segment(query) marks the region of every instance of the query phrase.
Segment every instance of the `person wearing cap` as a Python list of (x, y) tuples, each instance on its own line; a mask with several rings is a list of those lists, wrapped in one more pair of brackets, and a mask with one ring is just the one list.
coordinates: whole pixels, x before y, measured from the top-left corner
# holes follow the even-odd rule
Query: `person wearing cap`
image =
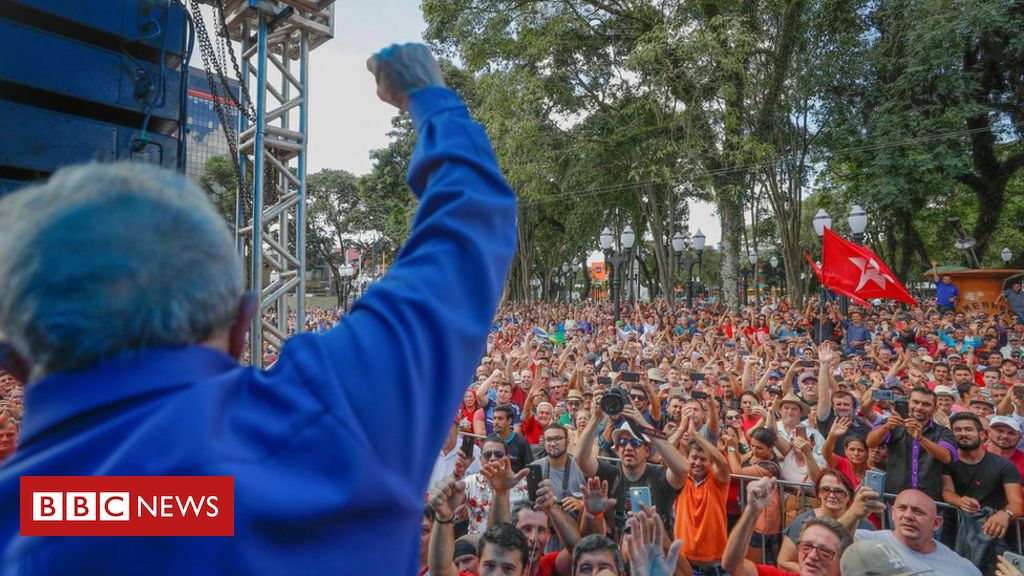
[(852, 541), (848, 528), (831, 518), (813, 518), (806, 521), (803, 525), (796, 543), (798, 571), (787, 571), (775, 566), (756, 563), (746, 558), (748, 546), (754, 531), (755, 523), (769, 505), (769, 501), (778, 488), (774, 479), (763, 478), (748, 484), (746, 507), (729, 536), (722, 559), (722, 568), (732, 576), (840, 576), (840, 558)]
[(577, 412), (584, 407), (584, 394), (579, 390), (574, 388), (568, 391), (566, 399), (566, 412), (561, 415), (559, 419), (559, 424), (566, 426), (575, 427), (575, 420)]
[[(942, 477), (942, 496), (944, 501), (971, 515), (986, 508), (993, 511), (984, 522), (982, 533), (997, 541), (997, 550), (1002, 551), (1007, 549), (1005, 537), (1014, 520), (1024, 512), (1024, 499), (1020, 487), (1021, 477), (1016, 467), (1007, 459), (983, 450), (983, 426), (979, 417), (970, 413), (959, 413), (949, 420), (955, 438), (959, 457), (945, 467)], [(956, 540), (956, 531), (951, 524), (944, 532), (944, 541), (948, 546)]]
[[(889, 530), (873, 530), (855, 529), (854, 538), (857, 542), (873, 541), (885, 543), (901, 553), (910, 567), (910, 574), (919, 573), (941, 575), (982, 576), (977, 567), (945, 545), (932, 537), (943, 526), (943, 518), (938, 512), (935, 500), (919, 490), (911, 488), (899, 491), (891, 510), (893, 528)], [(857, 493), (848, 511), (839, 520), (848, 529), (854, 527), (856, 523), (874, 513), (885, 513), (885, 506), (878, 498), (878, 494), (863, 487)]]
[(988, 440), (984, 447), (989, 452), (1007, 459), (1016, 467), (1022, 479), (1024, 479), (1024, 452), (1018, 449), (1021, 439), (1021, 426), (1016, 420), (1009, 416), (991, 416), (989, 426)]
[(936, 396), (937, 411), (943, 413), (947, 418), (959, 412), (963, 409), (956, 403), (959, 398), (957, 390), (951, 386), (939, 385), (934, 388)]
[(456, 539), (453, 554), (453, 562), (458, 573), (472, 574), (479, 574), (479, 560), (477, 548), (477, 537), (468, 534)]
[(1019, 376), (1018, 360), (1007, 358), (1000, 367), (1000, 381), (1009, 388), (1014, 386), (1020, 384), (1021, 380)]
[(971, 398), (969, 405), (969, 411), (980, 418), (987, 418), (995, 412), (995, 403), (992, 398), (990, 391), (986, 388), (982, 388)]
[(1011, 332), (1007, 334), (1007, 343), (1000, 350), (1000, 352), (1005, 359), (1011, 359), (1014, 355), (1015, 352), (1019, 357), (1024, 354), (1024, 347), (1021, 336), (1015, 332)]
[[(672, 529), (671, 517), (668, 513), (686, 478), (687, 466), (684, 456), (666, 440), (641, 434), (638, 438), (632, 427), (646, 427), (647, 423), (642, 414), (631, 404), (625, 405), (618, 425), (612, 433), (613, 448), (620, 461), (615, 465), (597, 459), (594, 446), (599, 423), (606, 419), (599, 403), (595, 403), (592, 416), (580, 437), (573, 455), (580, 468), (588, 478), (596, 475), (609, 484), (609, 497), (617, 500), (613, 522), (609, 522), (617, 534), (621, 533), (630, 509), (629, 488), (636, 486), (645, 486), (651, 489), (651, 502), (660, 511), (666, 512), (663, 517), (668, 531)], [(651, 447), (657, 451), (666, 466), (656, 467), (648, 464)]]
[(840, 566), (842, 576), (921, 576), (934, 574), (934, 570), (914, 570), (902, 552), (891, 544), (881, 541), (866, 540), (853, 543), (842, 555)]

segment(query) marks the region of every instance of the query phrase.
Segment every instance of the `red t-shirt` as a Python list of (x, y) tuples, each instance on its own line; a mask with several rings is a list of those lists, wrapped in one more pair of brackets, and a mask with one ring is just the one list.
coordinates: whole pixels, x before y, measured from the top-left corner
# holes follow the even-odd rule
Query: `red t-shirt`
[(552, 552), (544, 555), (540, 558), (537, 576), (556, 576), (559, 574), (556, 568), (556, 560), (560, 552)]
[(539, 424), (535, 418), (531, 415), (524, 418), (521, 424), (521, 431), (523, 436), (529, 444), (536, 445), (540, 443), (541, 437), (544, 431), (543, 427)]
[[(1017, 448), (1009, 459), (1011, 463), (1013, 463), (1018, 470), (1022, 478), (1021, 483), (1024, 484), (1024, 451), (1018, 450)], [(985, 447), (986, 451), (990, 451), (987, 443)]]
[(794, 572), (786, 571), (774, 566), (759, 564), (755, 564), (758, 576), (799, 576), (799, 572)]

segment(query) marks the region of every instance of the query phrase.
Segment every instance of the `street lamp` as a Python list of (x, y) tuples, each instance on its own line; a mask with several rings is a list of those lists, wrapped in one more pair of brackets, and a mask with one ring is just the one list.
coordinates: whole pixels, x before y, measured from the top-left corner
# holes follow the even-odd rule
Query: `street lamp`
[(699, 262), (704, 245), (705, 237), (699, 230), (693, 238), (693, 246), (697, 254), (697, 258), (695, 258), (689, 253), (683, 258), (683, 251), (689, 246), (690, 242), (688, 237), (679, 232), (673, 237), (672, 243), (677, 259), (677, 267), (685, 267), (687, 274), (686, 290), (687, 302), (687, 308), (692, 308), (693, 294), (693, 279), (692, 270), (693, 266)]
[(693, 246), (697, 254), (698, 262), (698, 275), (702, 277), (703, 276), (702, 265), (702, 254), (705, 247), (706, 237), (699, 228), (693, 238)]
[(864, 237), (864, 233), (868, 223), (868, 214), (864, 209), (857, 205), (853, 205), (848, 216), (848, 223), (852, 233), (853, 241), (858, 244), (862, 244)]
[(600, 235), (600, 245), (605, 255), (606, 263), (610, 264), (609, 270), (610, 274), (609, 284), (612, 295), (615, 321), (619, 320), (621, 316), (619, 302), (621, 289), (620, 268), (623, 263), (629, 262), (631, 251), (635, 241), (635, 234), (631, 227), (627, 225), (619, 237), (622, 248), (622, 253), (616, 253), (612, 250), (613, 236), (611, 230), (606, 226)]
[(350, 288), (352, 277), (354, 276), (355, 270), (350, 264), (345, 264), (339, 268), (339, 288), (341, 293), (343, 305), (343, 310), (347, 312), (349, 307), (348, 305)]
[(1004, 247), (1000, 253), (1002, 259), (1004, 263), (1008, 265), (1012, 258), (1012, 252), (1008, 247)]
[[(777, 267), (779, 262), (777, 257), (774, 255), (770, 257), (769, 263), (772, 269), (772, 280), (769, 284), (770, 288), (774, 284), (777, 288), (779, 284), (777, 274)], [(775, 295), (778, 296), (778, 294)]]

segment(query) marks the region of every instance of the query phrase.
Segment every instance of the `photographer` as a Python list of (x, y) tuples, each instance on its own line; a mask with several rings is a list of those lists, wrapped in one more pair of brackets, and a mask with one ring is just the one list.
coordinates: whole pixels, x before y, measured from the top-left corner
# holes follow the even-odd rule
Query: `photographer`
[[(617, 466), (603, 461), (599, 462), (593, 449), (598, 423), (604, 419), (604, 412), (599, 401), (594, 406), (593, 415), (584, 430), (574, 456), (581, 470), (589, 477), (596, 475), (610, 485), (610, 497), (616, 499), (614, 530), (619, 535), (626, 522), (626, 512), (631, 509), (629, 494), (632, 487), (647, 487), (650, 491), (651, 503), (664, 514), (666, 529), (671, 532), (672, 524), (669, 512), (685, 480), (687, 469), (686, 461), (682, 454), (666, 440), (654, 437), (636, 437), (628, 423), (622, 422), (612, 433), (614, 449), (620, 460)], [(646, 421), (633, 405), (627, 404), (622, 408), (622, 415), (639, 428), (646, 426)], [(656, 467), (647, 463), (652, 445), (661, 456), (667, 467)]]

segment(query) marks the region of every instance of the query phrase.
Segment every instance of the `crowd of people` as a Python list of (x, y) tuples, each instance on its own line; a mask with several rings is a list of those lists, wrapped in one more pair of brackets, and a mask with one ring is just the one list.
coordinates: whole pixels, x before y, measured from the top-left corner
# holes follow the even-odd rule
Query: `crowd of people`
[[(498, 313), (484, 354), (436, 463), (423, 520), (421, 574), (644, 574), (1019, 574), (1004, 554), (1019, 552), (1018, 520), (1024, 513), (1022, 430), (1024, 423), (1024, 320), (1018, 317), (969, 316), (936, 307), (853, 309), (844, 317), (836, 303), (811, 301), (801, 310), (778, 298), (768, 299), (735, 313), (699, 302), (691, 309), (661, 301), (625, 304), (619, 322), (604, 302), (506, 304)], [(512, 538), (495, 527), (510, 520), (523, 538)]]

